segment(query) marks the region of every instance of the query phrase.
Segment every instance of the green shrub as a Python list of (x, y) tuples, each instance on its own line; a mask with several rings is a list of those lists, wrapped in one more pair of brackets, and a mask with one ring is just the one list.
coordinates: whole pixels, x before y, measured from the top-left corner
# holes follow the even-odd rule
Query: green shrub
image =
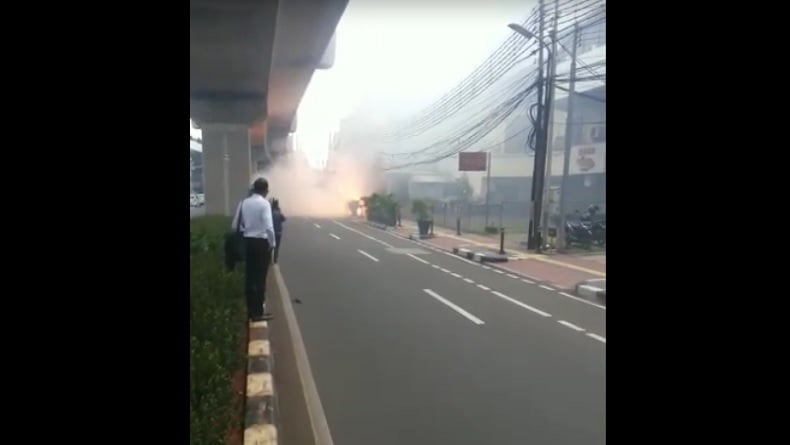
[(431, 216), (428, 203), (424, 200), (420, 199), (415, 199), (412, 204), (412, 214), (416, 217), (418, 221), (429, 221), (432, 219)]
[(230, 218), (224, 217), (206, 216), (190, 220), (190, 444), (195, 445), (223, 444), (229, 431), (239, 430), (243, 417), (237, 406), (238, 395), (234, 393), (231, 380), (234, 374), (245, 368), (246, 316), (241, 272), (227, 272), (224, 263), (224, 237), (230, 227)]
[(384, 195), (376, 193), (362, 199), (366, 202), (367, 212), (367, 220), (391, 226), (395, 226), (397, 219), (397, 215), (398, 203), (391, 194)]

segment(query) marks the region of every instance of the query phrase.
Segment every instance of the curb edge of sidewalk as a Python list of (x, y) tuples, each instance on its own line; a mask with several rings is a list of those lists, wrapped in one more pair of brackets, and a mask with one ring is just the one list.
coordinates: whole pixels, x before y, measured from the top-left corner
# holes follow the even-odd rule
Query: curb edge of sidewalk
[(273, 361), (269, 339), (269, 327), (266, 321), (250, 322), (248, 328), (247, 368), (246, 372), (244, 420), (244, 444), (268, 444), (275, 445), (277, 441), (277, 430), (274, 419), (275, 398), (273, 376)]
[(415, 243), (429, 249), (442, 252), (456, 256), (462, 259), (500, 270), (506, 273), (511, 273), (527, 280), (534, 281), (536, 285), (543, 285), (550, 286), (561, 291), (575, 291), (575, 288), (568, 288), (546, 280), (541, 279), (516, 271), (507, 268), (501, 265), (508, 263), (493, 263), (491, 262), (481, 263), (477, 261), (470, 260), (462, 255), (455, 253), (451, 250), (443, 249), (419, 239), (415, 239), (397, 232), (384, 229), (372, 224), (368, 223), (369, 226), (385, 231), (392, 235)]
[(606, 299), (606, 290), (583, 282), (577, 284), (575, 288), (575, 293), (579, 296), (586, 298), (596, 298), (604, 300)]

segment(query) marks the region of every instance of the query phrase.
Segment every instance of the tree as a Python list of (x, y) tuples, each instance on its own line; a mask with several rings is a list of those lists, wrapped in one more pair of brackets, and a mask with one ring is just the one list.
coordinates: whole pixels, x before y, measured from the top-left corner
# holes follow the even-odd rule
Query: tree
[(456, 180), (456, 192), (458, 197), (460, 201), (467, 202), (471, 201), (473, 194), (473, 189), (469, 179), (467, 175), (464, 174)]

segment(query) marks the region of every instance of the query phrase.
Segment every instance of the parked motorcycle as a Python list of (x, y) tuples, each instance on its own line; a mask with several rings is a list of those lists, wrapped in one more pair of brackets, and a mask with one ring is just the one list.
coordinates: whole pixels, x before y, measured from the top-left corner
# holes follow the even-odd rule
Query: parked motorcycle
[(605, 247), (606, 243), (606, 223), (605, 219), (603, 220), (599, 220), (592, 223), (591, 232), (592, 230), (593, 241), (597, 246)]
[(594, 245), (605, 246), (606, 242), (606, 226), (605, 217), (598, 214), (599, 208), (595, 205), (591, 205), (584, 214), (577, 210), (575, 211), (573, 216), (566, 221), (566, 247), (570, 247), (575, 244), (588, 249)]
[(580, 220), (574, 221), (566, 221), (566, 247), (571, 247), (574, 245), (579, 245), (587, 249), (591, 248), (594, 242), (594, 237), (591, 223)]

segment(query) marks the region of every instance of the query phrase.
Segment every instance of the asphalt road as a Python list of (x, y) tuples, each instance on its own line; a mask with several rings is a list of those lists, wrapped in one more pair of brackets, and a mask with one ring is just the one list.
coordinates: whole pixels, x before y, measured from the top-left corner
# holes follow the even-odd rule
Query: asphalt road
[(291, 296), (303, 302), (294, 305), (312, 369), (335, 445), (417, 445), (468, 444), (593, 445), (605, 443), (606, 367), (606, 309), (496, 271), (353, 222), (292, 218), (286, 223), (279, 264)]

